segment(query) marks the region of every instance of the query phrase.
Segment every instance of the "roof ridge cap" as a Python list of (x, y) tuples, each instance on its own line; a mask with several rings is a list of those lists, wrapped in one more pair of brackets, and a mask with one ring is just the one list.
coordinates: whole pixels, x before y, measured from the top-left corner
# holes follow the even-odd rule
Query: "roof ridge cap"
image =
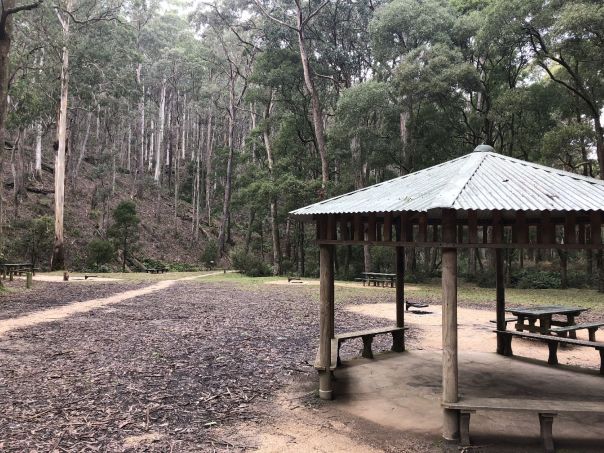
[[(432, 208), (452, 208), (455, 202), (465, 187), (481, 165), (485, 158), (487, 153), (482, 152), (478, 153), (469, 153), (463, 157), (467, 157), (467, 162), (464, 162), (455, 175), (448, 181), (443, 190), (433, 201), (433, 205)], [(470, 174), (466, 177), (456, 181), (456, 176), (463, 176), (466, 170), (472, 169), (474, 167)]]

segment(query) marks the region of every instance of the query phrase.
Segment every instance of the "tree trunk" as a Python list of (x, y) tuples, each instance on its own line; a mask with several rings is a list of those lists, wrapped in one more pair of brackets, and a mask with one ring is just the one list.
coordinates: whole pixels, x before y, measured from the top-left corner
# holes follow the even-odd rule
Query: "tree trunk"
[[(4, 187), (3, 180), (3, 163), (5, 152), (5, 123), (7, 115), (8, 102), (9, 70), (10, 63), (9, 56), (12, 34), (12, 15), (2, 16), (3, 21), (0, 30), (0, 188)], [(5, 0), (3, 3), (3, 11), (15, 7), (15, 0)], [(4, 207), (4, 197), (0, 189), (0, 220), (2, 220)], [(0, 281), (0, 287), (2, 286)]]
[(231, 66), (229, 85), (229, 110), (228, 129), (227, 144), (229, 152), (228, 153), (225, 182), (224, 193), (222, 216), (221, 222), (219, 227), (218, 242), (218, 252), (219, 258), (224, 255), (227, 229), (227, 223), (230, 216), (230, 206), (232, 186), (232, 180), (234, 153), (234, 133), (236, 109), (235, 108), (235, 93), (236, 71)]
[(162, 150), (164, 134), (165, 120), (166, 89), (166, 81), (164, 78), (162, 82), (160, 100), (160, 105), (158, 115), (158, 129), (156, 141), (155, 165), (154, 180), (158, 186), (160, 183), (160, 179), (163, 166), (162, 155)]
[(43, 128), (41, 120), (36, 121), (36, 137), (35, 154), (34, 173), (34, 177), (39, 180), (41, 179), (42, 175), (42, 148)]
[(211, 215), (212, 193), (211, 174), (212, 176), (213, 150), (213, 146), (212, 121), (213, 117), (211, 107), (208, 112), (208, 119), (206, 137), (206, 152), (205, 163), (206, 171), (205, 188), (207, 217), (208, 225), (211, 225)]
[(256, 212), (254, 208), (250, 209), (248, 226), (245, 238), (244, 245), (244, 250), (246, 255), (249, 253), (252, 233), (253, 231), (253, 226), (255, 218), (255, 214)]
[[(67, 148), (67, 118), (68, 94), (69, 72), (69, 52), (68, 47), (70, 31), (69, 29), (70, 19), (68, 15), (62, 17), (60, 12), (57, 12), (62, 25), (63, 33), (64, 45), (62, 49), (62, 63), (60, 81), (61, 86), (60, 93), (60, 100), (59, 117), (57, 123), (57, 148), (55, 158), (55, 234), (53, 252), (51, 263), (51, 270), (64, 270), (65, 262), (64, 239), (63, 223), (64, 219), (65, 173), (65, 160)], [(71, 11), (71, 0), (67, 0), (66, 5), (66, 10)]]
[(297, 30), (299, 49), (303, 70), (305, 86), (311, 98), (313, 122), (313, 128), (317, 149), (321, 162), (321, 168), (323, 196), (326, 196), (327, 185), (329, 180), (329, 167), (327, 155), (327, 150), (324, 127), (324, 122), (319, 95), (315, 85), (311, 71), (310, 64), (306, 48), (302, 10), (301, 4), (297, 1)]
[(92, 118), (92, 112), (89, 112), (87, 116), (87, 123), (84, 138), (80, 147), (80, 151), (74, 172), (72, 185), (75, 190), (77, 183), (77, 178), (81, 164), (86, 154), (88, 140), (91, 126)]

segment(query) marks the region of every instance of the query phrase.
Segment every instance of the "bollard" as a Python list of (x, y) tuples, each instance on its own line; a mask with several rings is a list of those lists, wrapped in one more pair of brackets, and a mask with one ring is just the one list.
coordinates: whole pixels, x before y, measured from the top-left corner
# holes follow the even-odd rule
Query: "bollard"
[(26, 275), (26, 288), (31, 288), (32, 284), (32, 272), (27, 272)]

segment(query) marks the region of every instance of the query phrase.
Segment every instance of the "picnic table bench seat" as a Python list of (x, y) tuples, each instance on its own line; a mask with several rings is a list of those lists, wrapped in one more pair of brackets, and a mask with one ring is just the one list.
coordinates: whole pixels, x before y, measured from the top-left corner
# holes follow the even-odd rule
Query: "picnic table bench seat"
[(447, 409), (459, 410), (460, 416), (460, 440), (462, 446), (470, 446), (470, 416), (477, 411), (500, 411), (537, 413), (539, 417), (541, 439), (546, 452), (551, 453), (555, 451), (552, 429), (554, 417), (561, 413), (585, 413), (604, 414), (604, 402), (584, 401), (538, 400), (495, 398), (462, 397), (458, 402), (452, 403), (443, 402), (442, 406)]
[(513, 337), (517, 337), (537, 340), (546, 342), (548, 346), (549, 350), (548, 364), (553, 365), (558, 365), (557, 353), (559, 344), (565, 344), (586, 347), (591, 347), (599, 351), (601, 361), (600, 370), (600, 374), (604, 376), (604, 342), (599, 342), (549, 335), (545, 335), (526, 332), (508, 331), (494, 331), (498, 334), (503, 336), (504, 340), (504, 355), (509, 356), (513, 355), (511, 343)]
[[(336, 334), (331, 341), (331, 361), (330, 370), (333, 370), (342, 364), (339, 354), (340, 348), (343, 342), (353, 339), (362, 338), (363, 344), (362, 357), (366, 358), (373, 359), (372, 345), (373, 339), (376, 335), (385, 334), (392, 334), (393, 340), (392, 350), (396, 352), (404, 352), (404, 332), (409, 327), (387, 327), (385, 328), (377, 328), (339, 334)], [(319, 350), (317, 352), (315, 368), (319, 370), (325, 369), (320, 362)]]
[[(506, 317), (505, 316), (504, 321), (506, 325), (509, 323), (513, 322), (517, 322), (518, 320), (518, 318), (516, 317)], [(491, 320), (488, 322), (495, 324), (497, 324), (497, 320)]]
[(600, 328), (598, 327), (604, 326), (604, 322), (591, 322), (587, 323), (581, 323), (570, 326), (556, 327), (549, 329), (549, 332), (558, 334), (563, 337), (566, 337), (568, 333), (573, 332), (584, 329), (588, 330), (589, 340), (593, 342), (596, 341), (595, 337), (596, 331)]

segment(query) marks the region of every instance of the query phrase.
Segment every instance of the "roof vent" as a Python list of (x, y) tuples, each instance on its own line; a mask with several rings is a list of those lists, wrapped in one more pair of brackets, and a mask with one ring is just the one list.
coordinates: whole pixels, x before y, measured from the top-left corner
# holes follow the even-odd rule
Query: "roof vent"
[(472, 151), (475, 152), (495, 152), (495, 149), (489, 145), (483, 144), (479, 145)]

